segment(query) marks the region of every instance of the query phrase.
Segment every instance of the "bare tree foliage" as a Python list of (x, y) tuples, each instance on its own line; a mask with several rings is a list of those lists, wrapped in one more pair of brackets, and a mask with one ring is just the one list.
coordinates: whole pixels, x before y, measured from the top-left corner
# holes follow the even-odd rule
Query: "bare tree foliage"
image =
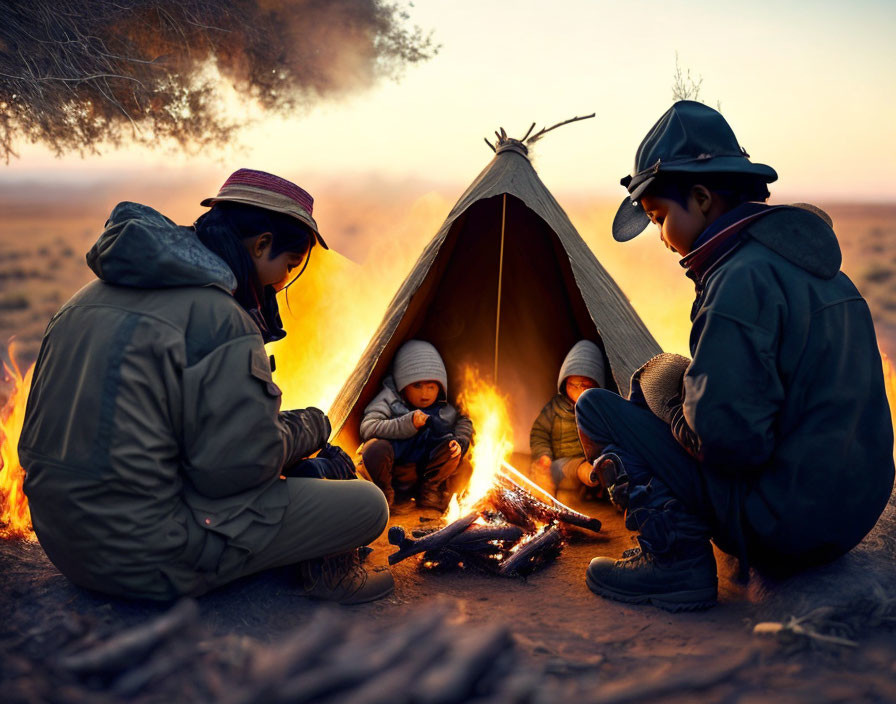
[(672, 87), (673, 101), (685, 100), (700, 101), (700, 92), (703, 81), (702, 75), (695, 80), (692, 76), (690, 68), (687, 68), (683, 71), (680, 65), (679, 55), (677, 51), (675, 53), (675, 71), (673, 75), (673, 83)]
[[(675, 55), (675, 70), (673, 76), (672, 95), (674, 103), (680, 100), (690, 100), (706, 103), (700, 97), (703, 80), (702, 74), (695, 79), (692, 76), (690, 68), (681, 69), (678, 52), (676, 50)], [(716, 109), (721, 113), (721, 102), (716, 100)]]
[(408, 24), (408, 13), (387, 0), (1, 0), (0, 5), (0, 155), (8, 161), (18, 140), (46, 144), (57, 153), (95, 151), (101, 143), (117, 145), (130, 140), (145, 144), (173, 143), (187, 149), (224, 144), (245, 121), (222, 108), (230, 85), (241, 100), (253, 101), (269, 112), (287, 114), (308, 106), (321, 98), (338, 95), (369, 86), (382, 77), (397, 78), (405, 66), (432, 57), (437, 50), (430, 35)]

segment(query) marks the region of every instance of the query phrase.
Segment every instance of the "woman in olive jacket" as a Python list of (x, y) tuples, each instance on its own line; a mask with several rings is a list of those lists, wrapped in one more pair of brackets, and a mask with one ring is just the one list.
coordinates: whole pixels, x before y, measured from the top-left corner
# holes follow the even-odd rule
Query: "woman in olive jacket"
[[(389, 514), (382, 493), (370, 482), (282, 476), (303, 459), (325, 447), (331, 427), (325, 413), (315, 408), (282, 412), (264, 343), (284, 336), (274, 296), (309, 258), (315, 243), (327, 248), (312, 217), (312, 197), (293, 183), (262, 172), (241, 169), (231, 176), (194, 227), (180, 227), (149, 207), (129, 202), (118, 204), (86, 260), (99, 279), (84, 287), (50, 320), (38, 358), (19, 447), (35, 533), (51, 561), (76, 584), (111, 594), (157, 600), (199, 594), (250, 573), (300, 562), (309, 594), (346, 603), (371, 600), (393, 590), (389, 571), (364, 571), (354, 549), (375, 539), (385, 527)], [(328, 566), (308, 561), (336, 554)], [(334, 462), (341, 462), (340, 453), (329, 450)]]

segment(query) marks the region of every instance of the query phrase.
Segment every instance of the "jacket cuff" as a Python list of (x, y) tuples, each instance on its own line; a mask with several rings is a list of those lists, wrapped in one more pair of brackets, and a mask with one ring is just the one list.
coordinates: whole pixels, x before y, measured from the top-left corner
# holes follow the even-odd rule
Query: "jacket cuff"
[(403, 437), (411, 437), (417, 433), (419, 429), (414, 424), (413, 419), (415, 411), (411, 411), (397, 418), (396, 420)]
[(701, 460), (700, 443), (696, 434), (689, 426), (684, 416), (683, 408), (683, 404), (679, 403), (670, 410), (670, 427), (673, 435), (680, 445), (696, 460)]

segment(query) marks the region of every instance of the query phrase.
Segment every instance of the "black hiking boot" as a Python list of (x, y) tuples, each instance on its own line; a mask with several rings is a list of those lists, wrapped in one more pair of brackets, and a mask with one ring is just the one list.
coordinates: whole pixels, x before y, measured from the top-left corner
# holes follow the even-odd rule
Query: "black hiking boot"
[(627, 550), (622, 559), (616, 560), (606, 557), (597, 557), (592, 560), (586, 572), (586, 583), (593, 592), (605, 597), (633, 604), (649, 604), (672, 612), (702, 610), (715, 605), (717, 597), (717, 578), (716, 565), (711, 545), (707, 541), (704, 549), (688, 557), (673, 559), (660, 559), (649, 553), (639, 549)]
[(394, 589), (394, 580), (388, 567), (364, 567), (360, 553), (357, 549), (332, 556), (306, 561), (300, 564), (300, 572), (305, 595), (313, 598), (337, 602), (344, 605), (365, 603), (379, 599), (392, 593)]

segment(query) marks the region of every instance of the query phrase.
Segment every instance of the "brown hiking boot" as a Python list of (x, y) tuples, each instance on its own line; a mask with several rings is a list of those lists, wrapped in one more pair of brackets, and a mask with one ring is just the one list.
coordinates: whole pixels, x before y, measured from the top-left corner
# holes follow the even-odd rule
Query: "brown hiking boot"
[(443, 512), (447, 509), (451, 496), (444, 482), (437, 483), (432, 481), (425, 481), (420, 488), (418, 503), (417, 505), (422, 508), (430, 508)]
[(388, 567), (364, 567), (358, 549), (332, 556), (306, 561), (300, 564), (300, 573), (305, 595), (313, 598), (337, 602), (344, 605), (364, 603), (376, 600), (391, 594), (394, 589), (394, 580)]
[(384, 485), (377, 484), (383, 493), (386, 499), (388, 508), (392, 510), (395, 503), (395, 492), (391, 482)]

